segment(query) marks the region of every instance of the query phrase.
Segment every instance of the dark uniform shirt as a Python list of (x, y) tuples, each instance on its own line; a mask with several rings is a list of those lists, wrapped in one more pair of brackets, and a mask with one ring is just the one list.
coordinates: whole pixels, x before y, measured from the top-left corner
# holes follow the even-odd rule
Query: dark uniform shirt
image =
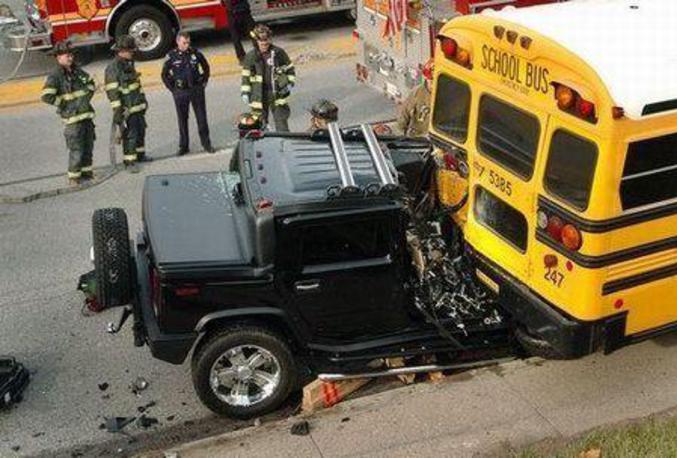
[(203, 54), (195, 49), (190, 48), (184, 52), (177, 49), (170, 51), (164, 64), (162, 72), (162, 80), (166, 87), (171, 91), (178, 89), (185, 89), (207, 85), (210, 74), (210, 68), (208, 63)]

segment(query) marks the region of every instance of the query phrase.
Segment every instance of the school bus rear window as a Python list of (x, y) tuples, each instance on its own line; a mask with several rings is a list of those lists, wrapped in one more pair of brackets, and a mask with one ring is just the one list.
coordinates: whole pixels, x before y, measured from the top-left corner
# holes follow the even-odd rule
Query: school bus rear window
[(557, 130), (552, 138), (545, 174), (545, 187), (548, 192), (568, 203), (582, 212), (587, 209), (597, 160), (598, 151), (596, 145), (590, 141), (577, 136), (563, 130)]
[(478, 185), (475, 193), (474, 214), (478, 222), (487, 227), (521, 251), (525, 253), (527, 246), (528, 225), (524, 215), (494, 195)]
[(533, 171), (540, 132), (540, 125), (537, 118), (500, 101), (493, 97), (486, 95), (480, 101), (479, 125), (478, 132), (478, 144), (480, 152), (489, 157), (526, 180), (531, 178)]
[(677, 198), (677, 134), (668, 135), (631, 143), (628, 149), (620, 191), (623, 210), (632, 209)]
[(451, 139), (464, 143), (467, 138), (469, 117), (470, 101), (471, 96), (470, 89), (467, 84), (445, 75), (440, 75), (437, 82), (437, 90), (435, 100), (435, 107), (433, 115), (433, 124), (437, 130), (448, 135)]

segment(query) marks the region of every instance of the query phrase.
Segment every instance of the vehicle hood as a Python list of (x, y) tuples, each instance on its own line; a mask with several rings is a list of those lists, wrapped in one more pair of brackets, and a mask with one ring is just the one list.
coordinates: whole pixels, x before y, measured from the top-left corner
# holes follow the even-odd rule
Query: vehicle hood
[(252, 246), (247, 236), (246, 214), (243, 207), (235, 204), (231, 194), (234, 176), (220, 172), (182, 174), (146, 177), (143, 196), (143, 217), (144, 227), (155, 263), (161, 273), (198, 273), (203, 276), (207, 270), (220, 275), (217, 271), (224, 270), (246, 276), (245, 271), (253, 266)]

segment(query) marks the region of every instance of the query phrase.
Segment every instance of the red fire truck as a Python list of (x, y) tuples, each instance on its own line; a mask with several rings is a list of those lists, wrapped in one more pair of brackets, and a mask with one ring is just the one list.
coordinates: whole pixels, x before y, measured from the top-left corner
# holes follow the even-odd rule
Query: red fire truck
[(521, 7), (567, 0), (357, 0), (357, 11), (356, 28), (353, 33), (358, 42), (358, 61), (356, 67), (356, 75), (358, 79), (378, 89), (397, 102), (402, 101), (412, 89), (421, 83), (423, 65), (431, 57), (434, 50), (434, 40), (441, 26), (457, 15), (478, 13), (487, 8), (500, 9), (506, 7)]
[[(4, 47), (15, 51), (49, 49), (57, 41), (68, 39), (75, 47), (108, 42), (122, 34), (130, 34), (137, 40), (140, 60), (162, 57), (172, 45), (174, 33), (179, 29), (189, 31), (226, 28), (228, 24), (226, 10), (220, 0), (25, 0), (27, 25), (18, 25), (4, 35)], [(253, 17), (258, 21), (267, 21), (328, 12), (343, 11), (351, 12), (355, 7), (355, 0), (250, 0)]]

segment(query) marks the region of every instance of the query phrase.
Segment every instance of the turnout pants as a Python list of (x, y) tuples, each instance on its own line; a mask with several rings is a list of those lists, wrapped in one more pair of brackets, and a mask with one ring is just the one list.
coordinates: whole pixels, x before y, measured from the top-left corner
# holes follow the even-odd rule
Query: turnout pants
[(246, 13), (241, 13), (237, 12), (231, 13), (229, 9), (228, 14), (229, 21), (228, 26), (238, 60), (242, 61), (245, 57), (246, 53), (242, 43), (243, 39), (246, 41), (251, 40), (253, 46), (256, 46), (250, 34), (255, 26), (255, 23), (250, 12)]
[(261, 114), (264, 125), (268, 125), (270, 117), (269, 115), (272, 114), (275, 126), (275, 130), (278, 132), (289, 132), (288, 122), (290, 115), (290, 109), (287, 103), (281, 105), (275, 104), (275, 102), (272, 98), (266, 97), (264, 100), (263, 107)]
[(185, 152), (189, 150), (189, 128), (188, 124), (189, 114), (189, 106), (192, 105), (197, 122), (200, 139), (202, 145), (204, 149), (211, 147), (210, 134), (207, 119), (205, 93), (205, 88), (200, 86), (188, 89), (182, 89), (176, 90), (173, 94), (176, 108), (180, 138), (179, 146), (180, 150)]
[(87, 178), (92, 176), (92, 155), (95, 138), (95, 127), (92, 119), (88, 119), (75, 123), (66, 125), (64, 132), (67, 147), (69, 151), (69, 158), (68, 177), (71, 179)]
[(144, 113), (133, 113), (126, 119), (126, 125), (122, 130), (123, 158), (125, 164), (130, 164), (145, 156), (145, 135), (146, 125)]

